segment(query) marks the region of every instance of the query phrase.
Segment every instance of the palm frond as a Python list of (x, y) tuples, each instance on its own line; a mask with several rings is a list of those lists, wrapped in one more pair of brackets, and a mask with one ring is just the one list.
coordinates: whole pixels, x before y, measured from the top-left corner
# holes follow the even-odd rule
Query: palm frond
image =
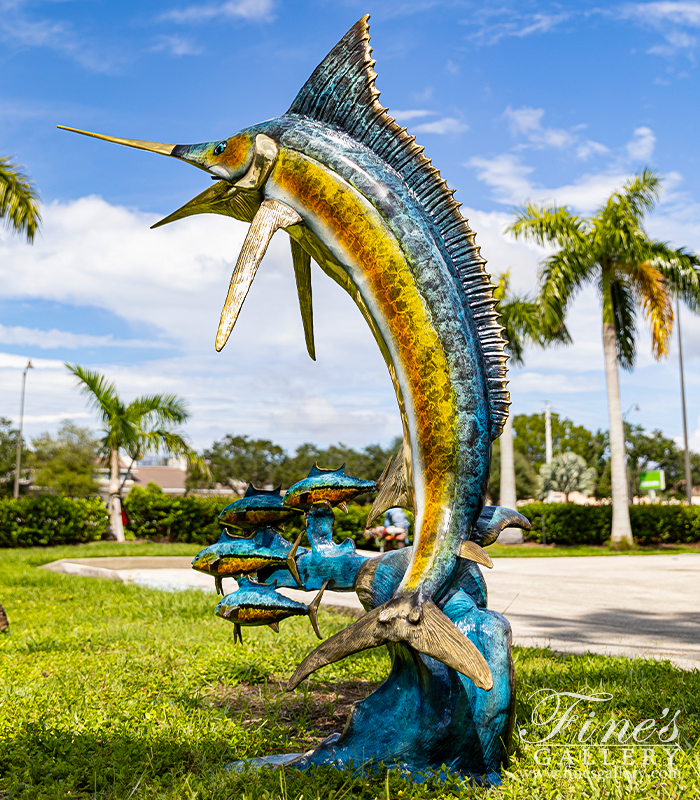
[(636, 309), (632, 291), (625, 281), (613, 278), (610, 282), (610, 289), (617, 343), (617, 358), (619, 366), (628, 371), (633, 369), (636, 356)]
[(84, 369), (78, 365), (72, 365), (65, 363), (66, 368), (77, 378), (77, 385), (82, 394), (87, 397), (89, 406), (100, 416), (102, 422), (106, 427), (109, 420), (119, 413), (120, 403), (115, 384), (109, 381), (101, 374), (90, 370)]
[(160, 425), (168, 422), (176, 424), (182, 424), (190, 417), (185, 401), (175, 395), (167, 395), (157, 394), (137, 398), (127, 406), (129, 416), (138, 419), (148, 418), (155, 424)]
[(650, 245), (651, 255), (649, 263), (662, 274), (667, 281), (670, 293), (682, 299), (694, 313), (700, 312), (700, 258), (694, 253), (683, 248), (673, 250), (664, 242), (651, 241)]
[(650, 326), (652, 341), (652, 354), (657, 361), (668, 354), (673, 327), (674, 313), (666, 279), (661, 272), (648, 264), (644, 263), (638, 265), (629, 278), (636, 303), (641, 307), (642, 312)]
[(38, 210), (39, 202), (38, 194), (32, 182), (22, 171), (19, 167), (11, 163), (10, 159), (6, 157), (0, 157), (0, 218), (5, 219), (7, 226), (13, 229), (18, 233), (24, 233), (28, 241), (32, 242), (41, 221), (40, 214)]
[(549, 244), (556, 244), (562, 247), (567, 247), (577, 242), (581, 242), (585, 235), (586, 230), (585, 221), (570, 212), (568, 208), (551, 205), (547, 206), (539, 206), (531, 201), (513, 210), (516, 220), (506, 228), (506, 232), (511, 232), (517, 238), (523, 238), (533, 241), (542, 246)]
[(652, 170), (645, 168), (642, 172), (637, 174), (625, 183), (621, 191), (613, 193), (603, 209), (609, 209), (621, 218), (634, 219), (638, 225), (645, 213), (652, 210), (657, 203), (661, 187), (661, 178)]
[(538, 276), (540, 287), (538, 301), (541, 305), (542, 318), (549, 330), (557, 330), (562, 326), (569, 305), (579, 290), (592, 281), (596, 275), (597, 264), (591, 259), (589, 254), (583, 248), (579, 250), (563, 249), (549, 257), (541, 265)]

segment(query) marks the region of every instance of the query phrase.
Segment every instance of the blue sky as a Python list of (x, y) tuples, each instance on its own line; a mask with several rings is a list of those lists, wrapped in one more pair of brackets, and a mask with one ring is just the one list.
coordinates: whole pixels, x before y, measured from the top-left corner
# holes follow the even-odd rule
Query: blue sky
[[(700, 2), (592, 3), (484, 2), (283, 2), (279, 0), (133, 2), (0, 0), (0, 152), (25, 165), (42, 192), (44, 227), (32, 248), (5, 231), (0, 242), (0, 415), (17, 418), (21, 369), (30, 356), (38, 368), (29, 377), (25, 421), (29, 436), (57, 428), (63, 418), (95, 424), (62, 365), (64, 360), (101, 370), (116, 380), (125, 397), (164, 390), (185, 396), (193, 415), (186, 431), (200, 448), (229, 432), (269, 437), (291, 448), (300, 442), (386, 443), (400, 431), (396, 401), (380, 354), (354, 304), (318, 270), (314, 274), (317, 363), (306, 356), (285, 234), (275, 237), (225, 351), (216, 355), (213, 344), (221, 307), (246, 225), (221, 218), (197, 217), (150, 232), (149, 226), (206, 187), (209, 178), (186, 164), (57, 131), (57, 123), (127, 137), (186, 144), (226, 137), (242, 127), (283, 113), (316, 65), (359, 16), (370, 12), (372, 43), (383, 103), (418, 139), (462, 202), (493, 274), (509, 269), (516, 289), (532, 290), (541, 251), (503, 235), (512, 207), (529, 198), (569, 204), (578, 213), (589, 213), (630, 174), (648, 164), (665, 176), (663, 199), (647, 226), (653, 236), (700, 251), (700, 171), (698, 81)], [(528, 353), (526, 367), (510, 373), (514, 412), (538, 413), (548, 399), (557, 412), (591, 428), (608, 427), (598, 303), (594, 290), (581, 294), (568, 321), (576, 343), (567, 349)], [(681, 432), (676, 341), (668, 362), (655, 363), (642, 320), (636, 372), (621, 375), (622, 410), (639, 405), (627, 418), (677, 437)], [(700, 450), (700, 320), (682, 311), (690, 429), (695, 449)]]

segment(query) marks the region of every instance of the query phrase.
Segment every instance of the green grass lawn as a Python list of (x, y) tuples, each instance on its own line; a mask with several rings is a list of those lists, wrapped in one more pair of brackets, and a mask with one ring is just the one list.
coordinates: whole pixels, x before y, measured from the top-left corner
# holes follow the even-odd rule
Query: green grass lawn
[[(518, 694), (516, 729), (528, 728), (539, 689), (584, 693), (608, 692), (614, 696), (599, 716), (629, 719), (633, 724), (661, 717), (665, 707), (676, 711), (681, 749), (674, 758), (675, 774), (665, 774), (666, 756), (643, 765), (637, 750), (625, 766), (623, 750), (611, 748), (605, 766), (594, 760), (584, 768), (582, 748), (556, 749), (549, 765), (536, 763), (536, 748), (519, 743), (500, 788), (485, 790), (434, 783), (414, 785), (395, 774), (380, 773), (372, 781), (329, 769), (307, 774), (270, 770), (237, 775), (227, 765), (241, 757), (304, 750), (342, 726), (350, 703), (369, 692), (388, 672), (385, 650), (369, 651), (318, 672), (297, 693), (285, 694), (279, 686), (317, 642), (306, 619), (286, 620), (278, 636), (266, 628), (245, 630), (245, 645), (233, 645), (232, 626), (213, 616), (214, 596), (194, 591), (171, 594), (113, 582), (63, 575), (35, 569), (38, 564), (69, 556), (192, 554), (198, 547), (187, 545), (102, 545), (0, 552), (0, 597), (11, 623), (10, 635), (0, 636), (0, 798), (188, 798), (316, 800), (467, 797), (509, 798), (691, 798), (700, 797), (700, 672), (686, 673), (668, 663), (597, 656), (557, 656), (547, 651), (515, 648)], [(322, 611), (320, 625), (325, 636), (347, 625), (347, 618)], [(566, 731), (556, 741), (573, 741), (577, 732)]]

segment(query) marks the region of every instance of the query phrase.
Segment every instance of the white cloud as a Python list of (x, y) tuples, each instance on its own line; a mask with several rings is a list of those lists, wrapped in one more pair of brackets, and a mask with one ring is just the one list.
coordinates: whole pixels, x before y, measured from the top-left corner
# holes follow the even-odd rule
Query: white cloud
[(156, 42), (151, 49), (154, 52), (166, 52), (175, 56), (200, 55), (203, 50), (188, 40), (176, 35), (174, 36), (162, 36), (158, 37)]
[(181, 9), (175, 9), (162, 15), (160, 19), (181, 23), (200, 23), (219, 18), (228, 19), (238, 19), (258, 21), (267, 21), (273, 19), (274, 0), (229, 0), (228, 2), (191, 5)]
[(403, 123), (417, 119), (423, 118), (427, 116), (436, 115), (437, 112), (425, 109), (406, 109), (404, 110), (390, 110), (389, 112), (398, 122)]
[(698, 43), (697, 38), (686, 32), (684, 28), (700, 28), (700, 2), (686, 2), (682, 1), (676, 2), (672, 1), (628, 4), (621, 7), (618, 12), (622, 18), (634, 20), (645, 26), (659, 31), (664, 38), (665, 43), (653, 46), (646, 52), (670, 58), (684, 51), (693, 58), (691, 51), (695, 49)]
[(582, 160), (585, 160), (592, 155), (606, 155), (610, 150), (603, 144), (590, 140), (586, 140), (586, 141), (578, 145), (576, 151), (576, 156)]
[(643, 161), (648, 160), (652, 156), (655, 146), (656, 138), (652, 130), (647, 127), (640, 127), (634, 130), (634, 135), (631, 141), (627, 143), (626, 148), (629, 158), (636, 161)]
[(562, 129), (546, 128), (542, 126), (542, 119), (544, 115), (544, 109), (537, 109), (526, 106), (515, 109), (508, 105), (504, 113), (504, 117), (507, 121), (512, 134), (516, 136), (522, 134), (534, 145), (553, 147), (560, 149), (570, 145), (574, 142), (574, 136), (568, 131)]
[(109, 49), (103, 43), (98, 46), (77, 35), (72, 25), (66, 22), (47, 19), (34, 19), (24, 13), (21, 4), (11, 4), (8, 9), (7, 5), (0, 17), (0, 41), (13, 45), (51, 50), (78, 63), (83, 67), (94, 72), (109, 73), (125, 62), (124, 54)]
[(645, 22), (655, 24), (669, 22), (680, 25), (687, 25), (700, 28), (700, 2), (685, 2), (681, 0), (676, 2), (672, 1), (629, 4), (622, 7), (621, 12), (624, 16), (635, 17)]
[[(534, 200), (538, 202), (554, 202), (561, 205), (569, 205), (581, 212), (591, 212), (605, 200), (613, 190), (620, 187), (629, 176), (629, 162), (649, 159), (653, 153), (656, 137), (649, 127), (640, 127), (635, 130), (632, 138), (616, 156), (603, 146), (593, 142), (586, 143), (596, 148), (600, 155), (610, 154), (609, 166), (600, 171), (582, 175), (572, 183), (553, 188), (539, 185), (531, 179), (534, 168), (525, 164), (519, 154), (511, 152), (500, 154), (489, 158), (476, 156), (470, 159), (465, 166), (476, 169), (478, 179), (494, 189), (493, 198), (498, 202), (510, 205), (520, 205), (526, 200)], [(526, 108), (522, 115), (511, 113), (508, 119), (518, 129), (535, 135), (539, 132), (540, 109)], [(672, 176), (668, 176), (667, 184), (673, 184)]]
[(515, 137), (524, 137), (534, 147), (539, 149), (547, 147), (562, 149), (576, 145), (576, 156), (584, 160), (592, 155), (600, 155), (608, 152), (607, 148), (602, 144), (589, 140), (580, 145), (577, 132), (587, 126), (577, 125), (568, 130), (543, 126), (542, 121), (545, 114), (544, 109), (525, 106), (518, 108), (508, 106), (503, 114), (511, 133)]
[(112, 335), (102, 336), (96, 336), (85, 334), (76, 334), (71, 332), (54, 329), (47, 330), (17, 326), (7, 326), (0, 324), (0, 344), (33, 347), (37, 347), (41, 349), (55, 349), (98, 348), (105, 347), (110, 348), (121, 347), (142, 349), (147, 348), (168, 348), (172, 346), (167, 342), (161, 341), (156, 342), (145, 340), (125, 340), (115, 339)]
[(440, 135), (461, 133), (469, 129), (468, 125), (455, 118), (449, 117), (445, 117), (431, 122), (422, 123), (412, 128), (412, 133), (425, 134), (433, 134)]
[(504, 5), (495, 8), (489, 7), (483, 7), (472, 16), (459, 22), (472, 28), (476, 25), (478, 29), (468, 37), (480, 44), (489, 45), (497, 44), (501, 39), (508, 37), (520, 38), (532, 35), (546, 33), (555, 29), (558, 25), (571, 17), (571, 12), (562, 12), (554, 14), (539, 13), (529, 14), (524, 14), (513, 8)]
[[(0, 339), (11, 340), (15, 354), (0, 354), (0, 414), (13, 416), (18, 405), (22, 370), (31, 356), (36, 366), (28, 378), (27, 399), (28, 436), (37, 435), (49, 422), (85, 413), (85, 405), (61, 361), (38, 358), (48, 329), (52, 345), (75, 348), (71, 360), (108, 374), (128, 400), (142, 393), (173, 392), (186, 398), (194, 416), (186, 429), (200, 448), (231, 431), (274, 439), (288, 447), (310, 439), (322, 444), (341, 440), (359, 446), (375, 441), (387, 442), (400, 433), (401, 424), (388, 372), (366, 323), (347, 294), (315, 268), (313, 273), (317, 362), (312, 362), (306, 353), (287, 236), (280, 233), (273, 239), (227, 347), (220, 355), (214, 351), (214, 338), (228, 284), (247, 226), (222, 217), (202, 215), (153, 231), (148, 229), (158, 216), (114, 206), (95, 196), (68, 203), (53, 203), (43, 208), (44, 228), (32, 247), (13, 237), (0, 241), (0, 296), (6, 301), (48, 300), (73, 306), (77, 315), (82, 307), (105, 309), (117, 318), (115, 333), (96, 336), (56, 329), (49, 319), (36, 329), (31, 324), (0, 330)], [(159, 359), (144, 359), (141, 340), (122, 336), (124, 325), (146, 323), (157, 330), (155, 341), (143, 345), (170, 345)], [(116, 362), (111, 354), (124, 345), (129, 347), (129, 362)], [(39, 427), (30, 420), (38, 415), (43, 421)]]

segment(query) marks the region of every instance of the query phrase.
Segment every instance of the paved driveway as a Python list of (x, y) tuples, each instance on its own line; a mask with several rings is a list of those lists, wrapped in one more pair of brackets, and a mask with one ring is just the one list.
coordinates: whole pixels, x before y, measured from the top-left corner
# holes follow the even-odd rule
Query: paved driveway
[[(700, 553), (683, 555), (519, 558), (496, 558), (493, 570), (484, 570), (489, 592), (489, 607), (506, 615), (512, 625), (515, 644), (527, 646), (550, 646), (557, 651), (577, 653), (590, 652), (669, 659), (685, 669), (700, 668)], [(87, 576), (109, 578), (167, 590), (194, 588), (214, 591), (213, 578), (191, 570), (189, 557), (63, 559), (44, 568)], [(334, 605), (358, 613), (362, 609), (354, 593), (326, 592), (323, 605)], [(316, 594), (283, 589), (288, 596), (307, 602)], [(225, 580), (225, 591), (234, 591), (235, 581)]]
[(530, 646), (550, 645), (554, 650), (577, 653), (590, 652), (666, 658), (687, 669), (700, 668), (700, 554), (677, 555), (523, 558), (494, 558), (494, 569), (484, 571), (489, 591), (489, 607), (505, 614), (512, 624), (515, 643)]

